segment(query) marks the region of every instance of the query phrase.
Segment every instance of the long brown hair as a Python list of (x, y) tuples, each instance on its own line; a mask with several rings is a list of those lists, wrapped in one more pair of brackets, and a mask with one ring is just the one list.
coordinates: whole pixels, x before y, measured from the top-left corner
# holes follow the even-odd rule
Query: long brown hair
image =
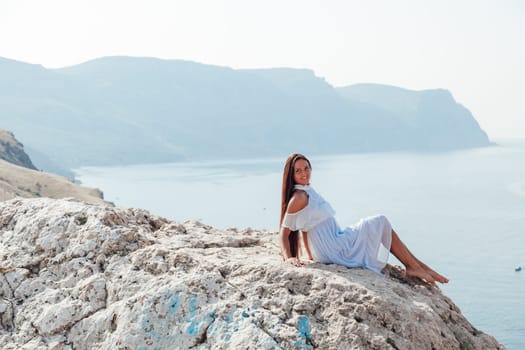
[[(282, 189), (281, 206), (280, 225), (282, 224), (287, 208), (288, 204), (291, 199), (293, 195), (295, 183), (294, 176), (294, 166), (297, 161), (301, 159), (306, 161), (311, 169), (310, 161), (303, 155), (298, 153), (295, 153), (290, 155), (287, 159), (284, 167), (283, 176)], [(291, 257), (298, 257), (299, 253), (299, 246), (300, 244), (298, 231), (291, 231), (289, 237)]]

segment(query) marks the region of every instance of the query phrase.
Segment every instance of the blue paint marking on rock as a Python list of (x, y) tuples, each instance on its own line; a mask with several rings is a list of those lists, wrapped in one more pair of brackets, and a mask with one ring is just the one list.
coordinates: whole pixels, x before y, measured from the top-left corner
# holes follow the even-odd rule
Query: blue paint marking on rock
[(517, 266), (515, 269), (516, 272), (518, 272), (522, 270), (522, 267), (521, 266)]
[(216, 319), (217, 319), (216, 310), (212, 310), (209, 314), (208, 316), (213, 320), (208, 328), (207, 333), (210, 334), (210, 335), (215, 333), (216, 331), (217, 324)]
[(240, 320), (241, 319), (237, 318), (234, 323), (233, 330), (235, 332), (239, 331)]
[[(168, 330), (161, 329), (161, 332), (155, 329), (155, 323), (157, 322), (158, 318), (153, 310), (156, 310), (157, 305), (161, 303), (163, 304), (172, 319), (176, 322), (179, 317), (174, 315), (179, 311), (181, 303), (180, 300), (180, 292), (170, 292), (147, 299), (144, 303), (143, 314), (141, 318), (141, 326), (145, 336), (144, 339), (148, 339), (157, 343), (161, 341), (176, 342), (179, 336), (180, 332), (173, 334)], [(151, 348), (142, 346), (139, 350), (159, 350), (156, 346)]]
[[(236, 310), (237, 309), (231, 309), (230, 312), (223, 317), (223, 321), (219, 322), (221, 325), (222, 323), (223, 327), (225, 322), (225, 327), (221, 329), (221, 339), (225, 341), (230, 341), (232, 335), (232, 331), (230, 327), (234, 320), (234, 314)], [(234, 326), (234, 332), (235, 330), (235, 324)]]
[(176, 295), (171, 295), (169, 299), (169, 309), (170, 313), (176, 313), (180, 305), (179, 293), (174, 294)]
[(307, 316), (301, 315), (297, 324), (297, 328), (301, 337), (306, 339), (310, 339), (311, 337), (310, 329)]
[(189, 299), (189, 307), (188, 320), (186, 320), (190, 322), (190, 325), (187, 332), (191, 335), (198, 333), (199, 329), (198, 325), (195, 321), (196, 313), (196, 300), (195, 296), (191, 296)]
[(233, 317), (235, 310), (236, 309), (234, 309), (230, 311), (224, 318), (225, 321), (229, 324), (233, 322)]
[(303, 315), (301, 315), (297, 323), (296, 327), (298, 331), (301, 338), (301, 339), (294, 342), (294, 345), (299, 348), (313, 350), (313, 346), (307, 343), (311, 338), (310, 327), (308, 321), (308, 317)]
[(211, 317), (214, 322), (217, 316), (216, 313), (216, 310), (211, 310), (213, 311), (209, 312), (208, 317), (209, 315), (210, 319)]
[(225, 341), (230, 341), (231, 339), (231, 332), (227, 331), (225, 331), (225, 332), (221, 334), (221, 339)]
[(192, 318), (195, 316), (196, 312), (196, 300), (195, 296), (191, 296), (189, 302), (189, 317)]
[(191, 321), (190, 325), (188, 329), (188, 334), (192, 335), (198, 333), (199, 329), (199, 328), (196, 322), (195, 321)]

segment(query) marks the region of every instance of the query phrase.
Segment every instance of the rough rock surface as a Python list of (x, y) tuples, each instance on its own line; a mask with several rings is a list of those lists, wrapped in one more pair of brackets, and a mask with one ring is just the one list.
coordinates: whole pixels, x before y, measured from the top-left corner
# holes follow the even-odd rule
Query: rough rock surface
[(235, 229), (219, 230), (195, 221), (181, 223), (171, 222), (139, 209), (124, 209), (83, 203), (77, 200), (16, 199), (0, 203), (0, 349), (13, 349), (268, 349), (503, 349), (494, 338), (474, 328), (462, 315), (454, 303), (436, 288), (430, 288), (399, 277), (396, 269), (391, 269), (392, 275), (386, 278), (366, 270), (314, 263), (298, 268), (283, 263), (279, 258), (275, 232)]
[(28, 155), (24, 152), (23, 145), (18, 141), (14, 137), (13, 133), (3, 129), (0, 129), (0, 158), (14, 164), (25, 167), (30, 169), (37, 170), (31, 161)]

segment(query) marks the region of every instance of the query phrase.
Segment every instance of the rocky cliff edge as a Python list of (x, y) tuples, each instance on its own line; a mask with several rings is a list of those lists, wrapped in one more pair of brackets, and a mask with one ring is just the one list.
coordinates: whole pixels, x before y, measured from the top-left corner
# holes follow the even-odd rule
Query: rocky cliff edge
[(195, 221), (172, 222), (139, 209), (122, 209), (101, 205), (88, 204), (75, 200), (38, 198), (34, 199), (15, 199), (0, 203), (0, 348), (5, 349), (237, 349), (503, 349), (494, 338), (474, 328), (462, 315), (458, 307), (438, 289), (403, 280), (393, 268), (391, 277), (383, 277), (367, 270), (312, 263), (299, 269), (283, 263), (279, 257), (275, 232), (235, 229), (219, 230)]
[(79, 186), (73, 183), (70, 179), (60, 176), (39, 171), (34, 166), (29, 157), (24, 151), (23, 145), (18, 141), (10, 131), (0, 129), (0, 201), (11, 199), (17, 197), (43, 197), (58, 198), (73, 197), (90, 203), (99, 204), (112, 204), (104, 201), (102, 192), (98, 189)]
[(8, 162), (24, 167), (35, 170), (37, 170), (31, 161), (28, 155), (24, 152), (23, 145), (19, 141), (15, 139), (14, 134), (4, 129), (0, 129), (0, 158)]

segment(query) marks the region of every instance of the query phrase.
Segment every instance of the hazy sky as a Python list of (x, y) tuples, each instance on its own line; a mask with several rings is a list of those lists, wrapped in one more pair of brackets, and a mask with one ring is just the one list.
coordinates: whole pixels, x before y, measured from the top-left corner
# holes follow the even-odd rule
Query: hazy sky
[(458, 102), (468, 107), (491, 139), (502, 137), (525, 137), (525, 1), (517, 0), (484, 1), (480, 0), (442, 0), (436, 1), (414, 0), (355, 1), (351, 0), (260, 0), (142, 0), (0, 0), (0, 56), (54, 68), (75, 64), (97, 57), (112, 55), (148, 56), (172, 59), (182, 59), (236, 68), (288, 67), (309, 68), (335, 86), (366, 82), (389, 84), (412, 89), (444, 88), (450, 90)]

